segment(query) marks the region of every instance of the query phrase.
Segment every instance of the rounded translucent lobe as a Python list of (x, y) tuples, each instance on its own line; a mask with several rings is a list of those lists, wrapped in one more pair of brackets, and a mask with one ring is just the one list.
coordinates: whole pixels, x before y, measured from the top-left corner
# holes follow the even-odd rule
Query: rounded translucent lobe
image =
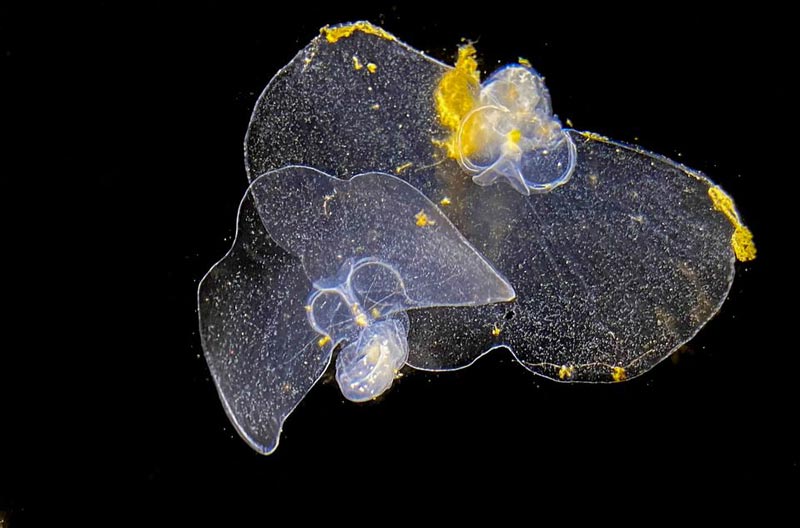
[(350, 335), (359, 332), (360, 328), (381, 317), (414, 307), (415, 303), (407, 295), (404, 282), (397, 271), (389, 264), (372, 259), (362, 259), (355, 262), (351, 260), (345, 262), (335, 280), (322, 280), (315, 282), (306, 307), (309, 323), (318, 333), (329, 336), (335, 343), (346, 338)]
[[(554, 148), (548, 156), (503, 166), (500, 170), (549, 164), (543, 175), (526, 170), (533, 183), (544, 184), (574, 155), (577, 165), (568, 182), (547, 192), (526, 196), (506, 185), (478, 186), (456, 160), (448, 159), (439, 145), (451, 134), (439, 122), (433, 102), (436, 85), (450, 68), (399, 42), (357, 33), (332, 45), (317, 38), (278, 74), (260, 97), (248, 130), (246, 162), (250, 176), (291, 162), (309, 165), (346, 177), (372, 170), (392, 171), (437, 203), (446, 203), (445, 214), (478, 251), (496, 266), (515, 287), (518, 298), (511, 304), (468, 307), (439, 307), (409, 312), (409, 364), (422, 369), (447, 370), (466, 366), (490, 349), (506, 346), (529, 370), (562, 381), (611, 381), (643, 373), (692, 337), (718, 311), (733, 279), (732, 227), (708, 202), (709, 179), (668, 160), (636, 148), (567, 130), (570, 147)], [(374, 76), (353, 68), (353, 56), (379, 64)], [(506, 106), (499, 97), (488, 106)], [(297, 142), (297, 137), (313, 138), (313, 142)]]
[(397, 306), (411, 306), (412, 302), (407, 295), (404, 282), (398, 271), (390, 265), (382, 262), (366, 259), (358, 263), (353, 269), (350, 275), (350, 286), (361, 303), (365, 312), (371, 314), (375, 317), (395, 311)]
[(352, 308), (355, 301), (351, 299), (342, 291), (334, 287), (322, 290), (315, 288), (309, 296), (306, 309), (308, 322), (313, 329), (321, 335), (330, 337), (335, 343), (347, 338), (356, 331)]

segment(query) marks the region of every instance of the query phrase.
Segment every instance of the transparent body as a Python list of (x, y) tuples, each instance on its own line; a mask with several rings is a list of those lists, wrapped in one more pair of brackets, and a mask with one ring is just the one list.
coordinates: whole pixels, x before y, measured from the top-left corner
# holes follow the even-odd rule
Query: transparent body
[[(527, 65), (513, 65), (500, 70), (481, 85), (464, 52), (454, 68), (433, 59), (366, 23), (325, 29), (270, 81), (254, 109), (246, 140), (245, 162), (250, 178), (290, 162), (310, 165), (344, 178), (369, 170), (391, 173), (415, 186), (440, 208), (466, 238), (512, 284), (518, 295), (512, 304), (430, 309), (410, 313), (408, 365), (425, 370), (449, 370), (465, 367), (490, 350), (506, 348), (530, 371), (558, 381), (613, 382), (643, 374), (693, 337), (718, 310), (733, 283), (735, 255), (731, 245), (739, 219), (722, 213), (710, 193), (717, 188), (706, 176), (658, 155), (593, 134), (562, 128), (552, 113), (549, 96), (539, 76)], [(508, 148), (509, 132), (517, 129), (519, 153)], [(374, 63), (373, 72), (354, 65)]]
[(543, 79), (526, 63), (504, 67), (481, 84), (472, 46), (461, 47), (455, 67), (437, 61), (364, 22), (324, 29), (267, 86), (255, 106), (246, 137), (245, 162), (251, 186), (241, 205), (235, 246), (205, 277), (199, 291), (201, 335), (206, 356), (225, 407), (241, 435), (258, 451), (269, 454), (276, 446), (283, 422), (336, 355), (336, 379), (345, 398), (362, 402), (386, 392), (404, 365), (422, 370), (443, 371), (465, 368), (490, 351), (506, 349), (530, 372), (563, 382), (616, 382), (643, 374), (693, 337), (720, 308), (733, 282), (735, 260), (755, 257), (751, 234), (741, 223), (731, 199), (707, 177), (659, 155), (591, 133), (564, 128), (555, 115)]
[(464, 170), (473, 175), (473, 182), (486, 186), (502, 180), (522, 194), (527, 195), (533, 192), (547, 192), (567, 182), (576, 168), (576, 147), (570, 135), (563, 131), (560, 122), (553, 116), (548, 93), (536, 71), (524, 66), (512, 65), (498, 70), (481, 87), (476, 106), (465, 115), (458, 127), (456, 142), (459, 163)]
[(202, 280), (198, 293), (202, 344), (223, 402), (239, 433), (256, 449), (266, 454), (275, 449), (284, 420), (325, 371), (336, 347), (342, 345), (336, 361), (336, 377), (344, 396), (352, 401), (372, 400), (389, 388), (411, 351), (406, 337), (411, 325), (405, 311), (441, 306), (464, 306), (511, 301), (515, 290), (464, 238), (434, 204), (412, 186), (388, 174), (365, 174), (343, 181), (306, 167), (288, 167), (262, 175), (252, 183), (240, 207), (236, 241), (230, 251)]

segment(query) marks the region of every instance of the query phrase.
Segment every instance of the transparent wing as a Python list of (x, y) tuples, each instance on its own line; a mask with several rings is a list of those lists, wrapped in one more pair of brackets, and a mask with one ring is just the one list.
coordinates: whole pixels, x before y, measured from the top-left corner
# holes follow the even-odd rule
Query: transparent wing
[[(504, 145), (468, 157), (448, 149), (456, 127), (442, 110), (442, 90), (463, 81), (464, 92), (450, 91), (446, 111), (483, 91), (465, 52), (455, 68), (439, 63), (370, 25), (357, 24), (322, 32), (268, 84), (253, 113), (246, 142), (246, 165), (251, 176), (291, 163), (308, 165), (344, 178), (368, 171), (391, 172), (411, 184), (438, 205), (463, 236), (515, 287), (517, 297), (513, 304), (470, 307), (442, 307), (409, 312), (409, 363), (419, 368), (448, 370), (467, 366), (487, 351), (500, 346), (510, 347), (522, 364), (536, 373), (567, 381), (611, 381), (642, 374), (691, 338), (716, 312), (728, 293), (734, 272), (732, 204), (729, 217), (719, 211), (711, 196), (713, 183), (705, 177), (661, 157), (588, 134), (565, 130), (571, 147), (545, 159), (543, 149), (531, 151), (535, 157), (515, 160)], [(502, 162), (485, 174), (511, 180), (521, 169), (523, 182), (548, 191), (524, 195), (522, 185), (475, 183), (467, 161), (480, 168), (497, 157)], [(503, 115), (493, 111), (479, 118), (497, 137), (522, 143), (526, 132), (494, 126)], [(511, 84), (490, 101), (492, 108), (514, 109), (506, 101), (516, 87)], [(561, 171), (575, 161), (568, 180)], [(554, 173), (543, 178), (536, 166)]]
[(318, 335), (306, 322), (304, 301), (311, 287), (298, 258), (291, 256), (270, 240), (258, 216), (249, 192), (241, 203), (235, 242), (227, 255), (210, 270), (200, 284), (198, 294), (201, 341), (208, 364), (227, 413), (239, 434), (257, 451), (268, 455), (276, 448), (284, 420), (321, 376), (330, 362), (332, 342), (319, 346)]
[(345, 345), (337, 361), (337, 377), (344, 395), (354, 401), (370, 400), (388, 389), (407, 357), (408, 318), (402, 310), (419, 307), (504, 301), (513, 298), (513, 288), (478, 254), (428, 199), (408, 184), (389, 175), (367, 174), (345, 182), (305, 167), (291, 167), (263, 175), (252, 183), (240, 206), (236, 239), (229, 253), (211, 269), (199, 286), (198, 305), (202, 346), (226, 411), (241, 436), (257, 451), (267, 454), (276, 449), (283, 422), (328, 367), (334, 347), (343, 341)]
[[(481, 240), (483, 253), (507, 274), (518, 295), (513, 306), (481, 307), (469, 310), (438, 310), (413, 314), (409, 343), (430, 343), (423, 352), (410, 356), (409, 363), (421, 368), (446, 370), (471, 363), (483, 352), (499, 345), (508, 346), (526, 367), (545, 376), (567, 380), (604, 381), (634, 376), (646, 371), (691, 338), (715, 314), (726, 297), (734, 276), (734, 256), (731, 248), (732, 224), (713, 207), (709, 197), (710, 181), (675, 164), (639, 150), (572, 132), (580, 161), (570, 183), (550, 193), (524, 196), (508, 187), (483, 187), (460, 194), (449, 189), (456, 206), (451, 217), (469, 240)], [(457, 342), (431, 334), (433, 320), (456, 329)], [(473, 217), (493, 218), (492, 226), (463, 220)], [(475, 320), (484, 321), (482, 329), (475, 326)], [(486, 328), (501, 329), (491, 333)]]
[[(307, 167), (288, 167), (262, 175), (250, 188), (259, 206), (259, 213), (270, 235), (281, 247), (301, 258), (308, 277), (314, 283), (330, 287), (329, 281), (342, 283), (348, 281), (367, 296), (367, 302), (374, 304), (402, 288), (409, 301), (398, 309), (456, 305), (473, 305), (506, 301), (514, 297), (513, 289), (464, 238), (441, 211), (418, 190), (394, 176), (376, 173), (358, 175), (349, 180), (341, 180)], [(347, 270), (344, 277), (338, 276), (344, 266)]]

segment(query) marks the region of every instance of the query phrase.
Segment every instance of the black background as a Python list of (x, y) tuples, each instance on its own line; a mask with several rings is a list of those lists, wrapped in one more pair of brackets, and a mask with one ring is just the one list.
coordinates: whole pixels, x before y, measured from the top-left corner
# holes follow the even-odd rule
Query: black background
[[(13, 277), (8, 287), (25, 286), (7, 332), (22, 341), (3, 350), (0, 444), (0, 508), (10, 526), (38, 526), (45, 516), (67, 517), (79, 525), (102, 519), (112, 524), (238, 523), (249, 516), (266, 525), (287, 511), (297, 519), (315, 514), (358, 520), (363, 505), (380, 507), (386, 515), (427, 505), (448, 513), (497, 505), (530, 518), (551, 507), (541, 492), (554, 492), (579, 511), (586, 495), (615, 497), (603, 514), (613, 516), (635, 504), (659, 508), (732, 485), (746, 493), (772, 489), (771, 508), (783, 507), (798, 483), (796, 341), (789, 340), (795, 285), (780, 269), (795, 221), (781, 202), (781, 185), (796, 178), (791, 149), (780, 130), (791, 118), (783, 104), (788, 41), (779, 12), (702, 14), (686, 9), (646, 13), (605, 7), (523, 11), (513, 4), (485, 5), (478, 13), (464, 7), (429, 6), (423, 10), (388, 5), (367, 7), (287, 5), (282, 9), (204, 2), (180, 9), (93, 5), (62, 12), (2, 12), (7, 124), (14, 125), (6, 159), (28, 147), (6, 187), (24, 221), (11, 228), (18, 263), (34, 273), (32, 282)], [(729, 301), (682, 353), (635, 380), (611, 386), (564, 385), (536, 378), (499, 352), (470, 368), (451, 374), (409, 373), (380, 402), (358, 405), (344, 401), (334, 382), (317, 385), (287, 422), (278, 452), (266, 458), (250, 450), (227, 421), (202, 355), (197, 330), (195, 294), (199, 279), (230, 245), (238, 202), (246, 187), (242, 143), (252, 106), (268, 80), (326, 24), (368, 19), (437, 58), (450, 62), (462, 37), (476, 41), (484, 73), (524, 55), (546, 78), (557, 114), (577, 127), (638, 144), (704, 171), (733, 196), (760, 249), (757, 261), (739, 266)], [(33, 194), (17, 193), (11, 182), (32, 184)], [(288, 506), (298, 498), (309, 508)]]

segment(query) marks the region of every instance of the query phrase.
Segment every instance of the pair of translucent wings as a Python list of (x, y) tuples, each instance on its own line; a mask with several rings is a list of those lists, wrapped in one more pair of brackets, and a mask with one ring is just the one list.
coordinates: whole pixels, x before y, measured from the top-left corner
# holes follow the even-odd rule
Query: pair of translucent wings
[(739, 222), (734, 209), (723, 215), (711, 180), (667, 159), (591, 134), (565, 129), (576, 162), (566, 181), (545, 192), (525, 194), (510, 184), (483, 185), (446, 146), (454, 131), (445, 123), (436, 102), (442, 79), (458, 70), (427, 57), (374, 26), (362, 23), (324, 30), (273, 78), (257, 102), (246, 138), (246, 165), (251, 185), (240, 208), (236, 241), (228, 254), (205, 277), (198, 292), (202, 345), (226, 410), (242, 436), (259, 452), (270, 453), (276, 446), (284, 420), (327, 368), (337, 340), (328, 340), (308, 323), (307, 298), (327, 280), (340, 281), (342, 267), (368, 258), (391, 264), (402, 279), (403, 299), (391, 311), (408, 310), (408, 366), (425, 370), (451, 370), (466, 367), (488, 351), (504, 346), (530, 371), (558, 381), (616, 381), (644, 373), (688, 340), (717, 312), (732, 283), (735, 257), (730, 243)]

